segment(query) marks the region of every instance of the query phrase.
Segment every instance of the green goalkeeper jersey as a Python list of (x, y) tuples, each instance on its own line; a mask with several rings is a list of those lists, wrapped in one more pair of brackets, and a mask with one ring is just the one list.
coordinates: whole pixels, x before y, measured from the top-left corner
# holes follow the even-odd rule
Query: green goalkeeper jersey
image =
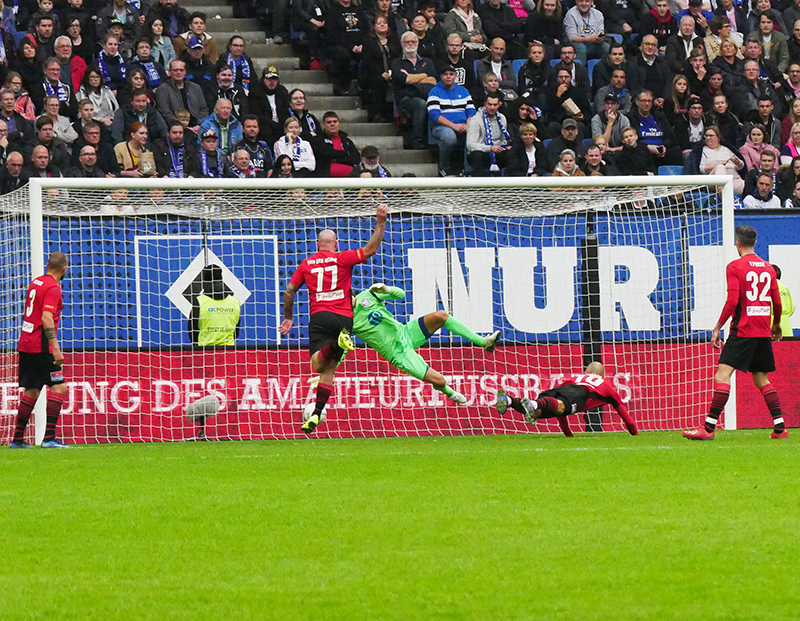
[(353, 333), (387, 360), (391, 360), (396, 346), (400, 340), (404, 325), (397, 321), (393, 315), (385, 306), (385, 299), (402, 299), (406, 296), (404, 290), (398, 287), (388, 287), (388, 293), (379, 293), (366, 290), (357, 295), (354, 309), (353, 326)]

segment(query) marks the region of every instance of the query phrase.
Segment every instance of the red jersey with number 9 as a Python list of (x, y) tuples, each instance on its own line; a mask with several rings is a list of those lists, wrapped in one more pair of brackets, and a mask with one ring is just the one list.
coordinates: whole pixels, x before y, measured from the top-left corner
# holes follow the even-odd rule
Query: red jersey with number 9
[(52, 313), (56, 332), (63, 307), (62, 292), (59, 284), (54, 277), (46, 274), (34, 279), (29, 286), (26, 298), (21, 335), (18, 348), (20, 352), (33, 353), (40, 353), (51, 352), (49, 340), (45, 337), (42, 322), (43, 311)]
[(290, 280), (290, 284), (298, 288), (305, 283), (309, 291), (310, 314), (325, 311), (331, 312), (341, 316), (352, 317), (351, 286), (352, 267), (367, 260), (362, 249), (338, 252), (326, 251), (319, 251), (302, 262)]
[(771, 313), (774, 309), (775, 316), (781, 318), (781, 300), (775, 271), (771, 264), (754, 254), (747, 254), (729, 263), (726, 270), (727, 286), (727, 299), (718, 323), (722, 326), (728, 318), (733, 317), (729, 331), (729, 335), (747, 338), (771, 337)]

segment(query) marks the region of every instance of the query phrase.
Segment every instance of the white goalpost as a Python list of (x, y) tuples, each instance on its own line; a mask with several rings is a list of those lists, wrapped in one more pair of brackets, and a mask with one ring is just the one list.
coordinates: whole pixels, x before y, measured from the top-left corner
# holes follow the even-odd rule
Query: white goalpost
[[(20, 393), (16, 383), (16, 352), (25, 291), (32, 276), (43, 273), (47, 254), (58, 250), (67, 254), (71, 266), (63, 285), (65, 307), (59, 331), (69, 389), (58, 432), (67, 443), (300, 438), (303, 408), (314, 398), (307, 350), (308, 302), (305, 288), (295, 297), (294, 328), (285, 338), (279, 334), (283, 291), (299, 263), (315, 251), (317, 233), (326, 227), (337, 231), (339, 250), (361, 248), (372, 234), (378, 204), (389, 206), (387, 229), (379, 253), (353, 270), (354, 294), (380, 282), (403, 288), (406, 297), (386, 305), (402, 323), (443, 309), (481, 335), (501, 330), (500, 346), (491, 354), (442, 329), (418, 353), (468, 400), (458, 407), (428, 385), (401, 373), (356, 339), (357, 346), (337, 372), (325, 423), (314, 434), (324, 437), (518, 433), (558, 431), (557, 424), (541, 420), (531, 427), (511, 412), (499, 417), (493, 406), (497, 389), (531, 398), (594, 360), (602, 361), (643, 431), (695, 427), (708, 402), (717, 355), (708, 342), (725, 297), (724, 265), (735, 256), (732, 179), (726, 176), (554, 178), (223, 180), (33, 178), (27, 187), (0, 198), (0, 279), (5, 290), (0, 327), (3, 358), (0, 401), (0, 442), (9, 442)], [(227, 291), (241, 303), (240, 333), (232, 347), (199, 347), (190, 340), (189, 315), (203, 289), (202, 270), (218, 265)], [(619, 431), (619, 419), (607, 412), (590, 412), (576, 421), (579, 430)], [(724, 410), (724, 428), (736, 428), (735, 393)], [(45, 425), (36, 417), (37, 441)]]

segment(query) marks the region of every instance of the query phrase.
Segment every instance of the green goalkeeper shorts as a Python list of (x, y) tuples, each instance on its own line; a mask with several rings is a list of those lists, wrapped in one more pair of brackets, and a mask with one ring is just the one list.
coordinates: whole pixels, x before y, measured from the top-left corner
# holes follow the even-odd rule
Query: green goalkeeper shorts
[(394, 367), (418, 379), (423, 380), (429, 367), (427, 363), (415, 350), (426, 342), (427, 338), (419, 324), (419, 320), (413, 320), (403, 326), (402, 330), (399, 334), (399, 342), (395, 345), (393, 358), (389, 361)]

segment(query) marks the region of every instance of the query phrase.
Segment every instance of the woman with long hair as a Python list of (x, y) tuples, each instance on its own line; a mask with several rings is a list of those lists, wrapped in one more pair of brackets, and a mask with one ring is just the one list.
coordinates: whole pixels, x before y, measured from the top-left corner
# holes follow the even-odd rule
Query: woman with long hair
[(141, 171), (140, 160), (145, 152), (149, 151), (147, 147), (148, 141), (148, 128), (142, 123), (137, 121), (132, 124), (128, 132), (129, 140), (118, 143), (114, 148), (114, 151), (121, 170), (121, 175), (125, 177), (139, 178), (147, 175)]
[(165, 67), (168, 67), (170, 61), (176, 58), (176, 54), (171, 39), (167, 36), (163, 36), (164, 30), (164, 26), (162, 18), (151, 13), (144, 23), (142, 30), (142, 35), (152, 41), (151, 55)]
[(44, 78), (41, 63), (37, 62), (37, 48), (27, 36), (21, 42), (17, 50), (16, 58), (12, 66), (13, 70), (20, 74), (24, 89), (29, 92), (39, 89)]
[(765, 143), (766, 129), (764, 125), (757, 123), (752, 125), (749, 133), (744, 145), (740, 148), (740, 152), (747, 166), (748, 170), (757, 170), (760, 166), (760, 161), (761, 153), (765, 151), (770, 151), (775, 155), (776, 161), (780, 155), (775, 147), (768, 143)]
[(72, 16), (67, 18), (65, 35), (69, 37), (72, 44), (72, 51), (73, 55), (79, 57), (85, 61), (87, 65), (91, 64), (94, 59), (94, 46), (92, 41), (87, 37), (82, 34), (82, 23), (80, 18), (76, 16)]
[(800, 121), (800, 98), (795, 98), (791, 103), (789, 113), (782, 119), (781, 128), (781, 144), (785, 144), (789, 140), (792, 126)]
[(674, 76), (670, 97), (665, 99), (664, 108), (664, 113), (668, 120), (670, 125), (674, 126), (676, 120), (681, 116), (686, 117), (688, 112), (689, 102), (692, 95), (689, 85), (688, 77), (679, 74)]
[(800, 122), (794, 124), (791, 128), (790, 133), (790, 137), (782, 147), (780, 154), (780, 165), (783, 166), (790, 164), (795, 158), (800, 156)]
[(251, 85), (257, 82), (257, 76), (254, 64), (252, 60), (245, 52), (246, 47), (244, 39), (240, 36), (234, 34), (228, 41), (225, 52), (219, 56), (216, 64), (217, 68), (226, 65), (231, 68), (233, 75), (233, 82), (241, 87), (247, 97), (249, 96)]
[(273, 179), (290, 179), (295, 178), (295, 169), (293, 159), (285, 154), (281, 154), (275, 159), (270, 177)]
[(3, 88), (8, 90), (14, 93), (16, 100), (16, 111), (28, 120), (34, 120), (36, 116), (35, 109), (30, 96), (23, 86), (22, 78), (18, 72), (14, 71), (10, 71), (6, 77), (5, 83)]
[(360, 68), (365, 104), (369, 115), (369, 120), (375, 122), (386, 122), (388, 118), (388, 112), (387, 97), (391, 91), (390, 82), (390, 68), (393, 60), (400, 57), (402, 52), (397, 38), (390, 30), (387, 18), (383, 15), (377, 15), (370, 33), (365, 39), (362, 51), (362, 60)]
[(126, 79), (117, 94), (117, 100), (120, 106), (130, 103), (132, 92), (139, 89), (144, 89), (147, 93), (149, 102), (154, 105), (155, 99), (153, 91), (149, 88), (145, 72), (143, 68), (139, 66), (134, 66), (127, 73)]
[(722, 138), (719, 128), (715, 126), (707, 126), (704, 133), (705, 144), (703, 148), (699, 166), (700, 174), (715, 175), (732, 175), (734, 193), (741, 194), (744, 188), (744, 180), (738, 173), (745, 168), (745, 162), (729, 148), (721, 144)]
[(106, 127), (110, 127), (113, 121), (114, 114), (119, 107), (118, 101), (111, 89), (105, 85), (99, 68), (94, 65), (90, 65), (86, 70), (77, 95), (77, 100), (89, 99), (92, 103), (94, 107), (94, 120), (102, 124)]
[(465, 47), (476, 49), (481, 47), (487, 43), (480, 16), (474, 11), (472, 0), (455, 0), (454, 6), (447, 14), (443, 22), (442, 27), (445, 36), (456, 33), (462, 36)]

